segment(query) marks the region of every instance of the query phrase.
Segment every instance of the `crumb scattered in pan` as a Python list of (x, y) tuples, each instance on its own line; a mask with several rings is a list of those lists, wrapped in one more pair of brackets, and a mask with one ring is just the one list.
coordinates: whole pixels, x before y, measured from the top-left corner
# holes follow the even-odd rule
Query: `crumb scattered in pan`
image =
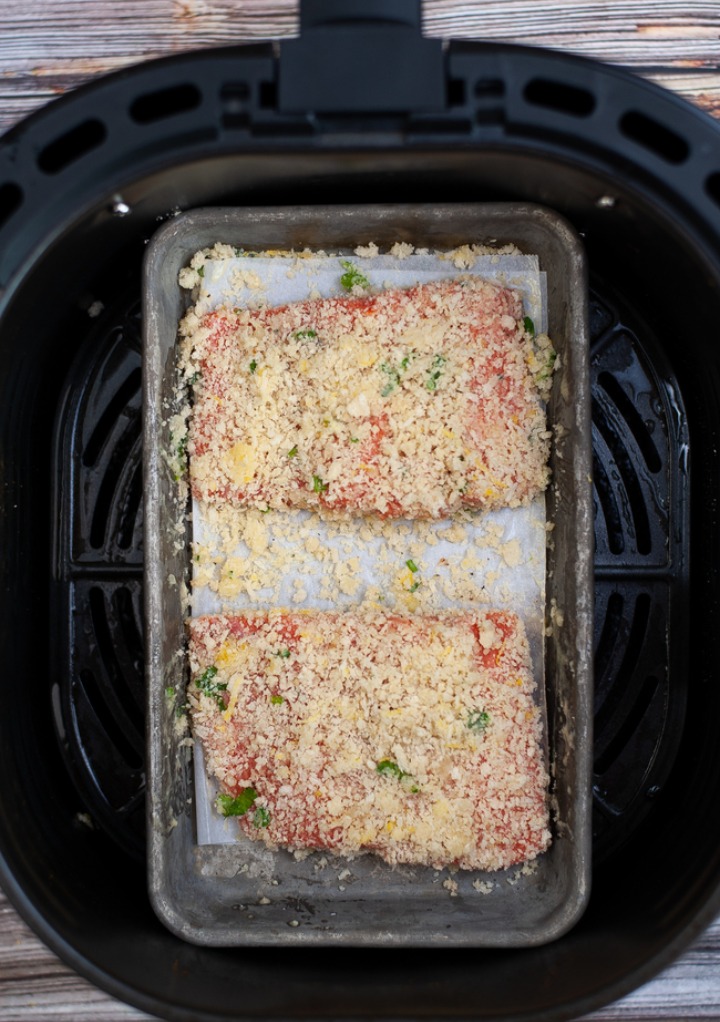
[(358, 245), (354, 250), (354, 254), (361, 258), (376, 258), (379, 254), (379, 247), (373, 242), (371, 242), (365, 246)]
[(396, 242), (389, 250), (391, 255), (400, 260), (406, 259), (415, 252), (414, 246), (406, 242)]

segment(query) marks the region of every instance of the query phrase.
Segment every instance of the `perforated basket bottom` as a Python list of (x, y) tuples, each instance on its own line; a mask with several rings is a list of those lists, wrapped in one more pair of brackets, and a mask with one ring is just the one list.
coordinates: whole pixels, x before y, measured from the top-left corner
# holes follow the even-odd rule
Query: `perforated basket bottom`
[[(595, 535), (595, 640), (594, 861), (598, 862), (620, 848), (646, 817), (671, 771), (682, 732), (685, 706), (683, 686), (673, 685), (676, 653), (688, 640), (681, 594), (688, 581), (688, 436), (681, 395), (651, 335), (601, 282), (591, 293), (591, 310)], [(58, 524), (56, 577), (60, 580), (56, 627), (65, 640), (58, 651), (60, 690), (55, 719), (67, 766), (92, 819), (135, 858), (144, 855), (144, 716), (142, 614), (141, 330), (139, 296), (129, 292), (88, 322), (88, 334), (71, 371), (58, 436), (54, 497)]]

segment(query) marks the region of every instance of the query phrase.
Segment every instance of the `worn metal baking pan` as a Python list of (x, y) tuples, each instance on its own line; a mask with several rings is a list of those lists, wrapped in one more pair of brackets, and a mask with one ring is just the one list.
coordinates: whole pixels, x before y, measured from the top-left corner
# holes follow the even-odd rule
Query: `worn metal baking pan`
[[(560, 216), (542, 207), (510, 204), (213, 209), (191, 212), (167, 223), (150, 242), (144, 268), (145, 621), (147, 650), (149, 890), (155, 910), (166, 926), (186, 940), (209, 945), (306, 944), (520, 946), (545, 943), (558, 937), (579, 920), (589, 896), (592, 730), (592, 538), (590, 412), (585, 263), (580, 239)], [(476, 875), (457, 873), (452, 898), (439, 873), (429, 868), (391, 868), (370, 855), (352, 861), (349, 880), (339, 867), (318, 868), (317, 854), (299, 862), (285, 851), (254, 856), (239, 844), (198, 845), (196, 835), (190, 743), (177, 721), (186, 681), (183, 586), (189, 582), (191, 522), (171, 462), (170, 417), (176, 412), (175, 349), (178, 323), (187, 302), (177, 284), (178, 273), (196, 251), (219, 241), (249, 250), (321, 248), (340, 252), (374, 242), (384, 249), (398, 240), (433, 249), (451, 249), (465, 243), (511, 243), (538, 257), (547, 275), (548, 328), (560, 358), (547, 413), (556, 433), (551, 458), (553, 481), (546, 498), (548, 520), (555, 524), (547, 557), (546, 612), (555, 621), (546, 638), (545, 661), (553, 815), (553, 843), (532, 872), (511, 871), (486, 894), (470, 886)]]

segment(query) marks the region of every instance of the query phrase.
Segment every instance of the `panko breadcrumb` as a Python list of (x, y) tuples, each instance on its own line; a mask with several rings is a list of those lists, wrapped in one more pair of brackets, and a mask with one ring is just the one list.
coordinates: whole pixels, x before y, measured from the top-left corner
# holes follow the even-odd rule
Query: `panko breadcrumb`
[(308, 508), (332, 513), (439, 519), (463, 509), (513, 507), (526, 504), (547, 486), (549, 441), (542, 398), (552, 348), (542, 348), (523, 314), (519, 292), (470, 276), (368, 295), (309, 300), (278, 307), (254, 309), (220, 308), (200, 318), (191, 314), (184, 323), (185, 378), (194, 382), (194, 405), (189, 425), (190, 480), (197, 500), (261, 509)]
[(236, 816), (243, 833), (274, 848), (320, 849), (343, 855), (374, 852), (388, 862), (495, 871), (534, 858), (549, 845), (546, 768), (541, 747), (540, 712), (533, 698), (534, 683), (525, 631), (519, 617), (507, 611), (445, 613), (413, 618), (375, 612), (278, 612), (194, 618), (189, 625), (192, 680), (188, 692), (195, 734), (203, 744), (208, 768), (221, 784), (218, 807), (224, 815)]

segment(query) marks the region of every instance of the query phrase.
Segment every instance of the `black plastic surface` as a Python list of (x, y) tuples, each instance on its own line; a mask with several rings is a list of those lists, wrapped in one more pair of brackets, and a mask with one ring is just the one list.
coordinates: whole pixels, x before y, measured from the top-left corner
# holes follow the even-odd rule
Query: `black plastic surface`
[(445, 108), (445, 72), (441, 41), (422, 38), (420, 31), (420, 0), (302, 0), (300, 9), (301, 37), (282, 43), (278, 79), (278, 107), (281, 111), (309, 116), (331, 113), (346, 115), (361, 113), (438, 112)]
[[(0, 697), (11, 711), (0, 716), (0, 881), (26, 918), (71, 965), (111, 993), (167, 1018), (412, 1016), (554, 1020), (578, 1016), (636, 987), (669, 962), (720, 910), (720, 758), (713, 724), (720, 714), (720, 510), (720, 349), (715, 341), (720, 309), (720, 134), (714, 122), (678, 99), (624, 72), (577, 59), (518, 47), (450, 45), (448, 106), (442, 114), (365, 117), (351, 122), (278, 113), (273, 96), (277, 68), (270, 46), (175, 58), (115, 75), (58, 102), (17, 127), (0, 145), (0, 544), (0, 639), (3, 662)], [(583, 233), (598, 294), (640, 340), (642, 374), (619, 375), (627, 394), (659, 392), (680, 461), (657, 473), (638, 467), (640, 492), (660, 492), (645, 479), (669, 479), (669, 508), (689, 507), (689, 562), (678, 568), (674, 526), (666, 563), (657, 566), (652, 523), (649, 554), (633, 548), (637, 525), (612, 527), (626, 543), (628, 563), (617, 576), (601, 578), (607, 606), (614, 591), (630, 606), (665, 589), (671, 643), (668, 675), (648, 661), (636, 677), (656, 678), (678, 711), (665, 716), (675, 749), (646, 758), (651, 770), (627, 802), (628, 838), (614, 848), (611, 838), (594, 872), (592, 901), (581, 923), (563, 939), (542, 949), (402, 956), (370, 951), (282, 954), (198, 949), (174, 939), (154, 918), (146, 898), (144, 871), (100, 825), (87, 826), (85, 790), (66, 766), (54, 732), (61, 687), (67, 684), (58, 609), (67, 582), (54, 571), (51, 487), (56, 466), (55, 423), (78, 352), (88, 335), (88, 308), (98, 299), (109, 309), (137, 284), (145, 240), (173, 209), (202, 205), (358, 201), (539, 201), (562, 212)], [(692, 503), (684, 506), (676, 488), (686, 480)], [(651, 771), (665, 761), (668, 773), (657, 785)], [(608, 686), (617, 673), (611, 655), (605, 659)], [(676, 415), (666, 381), (684, 401)], [(632, 630), (623, 610), (620, 637)], [(626, 484), (611, 477), (617, 496)]]

